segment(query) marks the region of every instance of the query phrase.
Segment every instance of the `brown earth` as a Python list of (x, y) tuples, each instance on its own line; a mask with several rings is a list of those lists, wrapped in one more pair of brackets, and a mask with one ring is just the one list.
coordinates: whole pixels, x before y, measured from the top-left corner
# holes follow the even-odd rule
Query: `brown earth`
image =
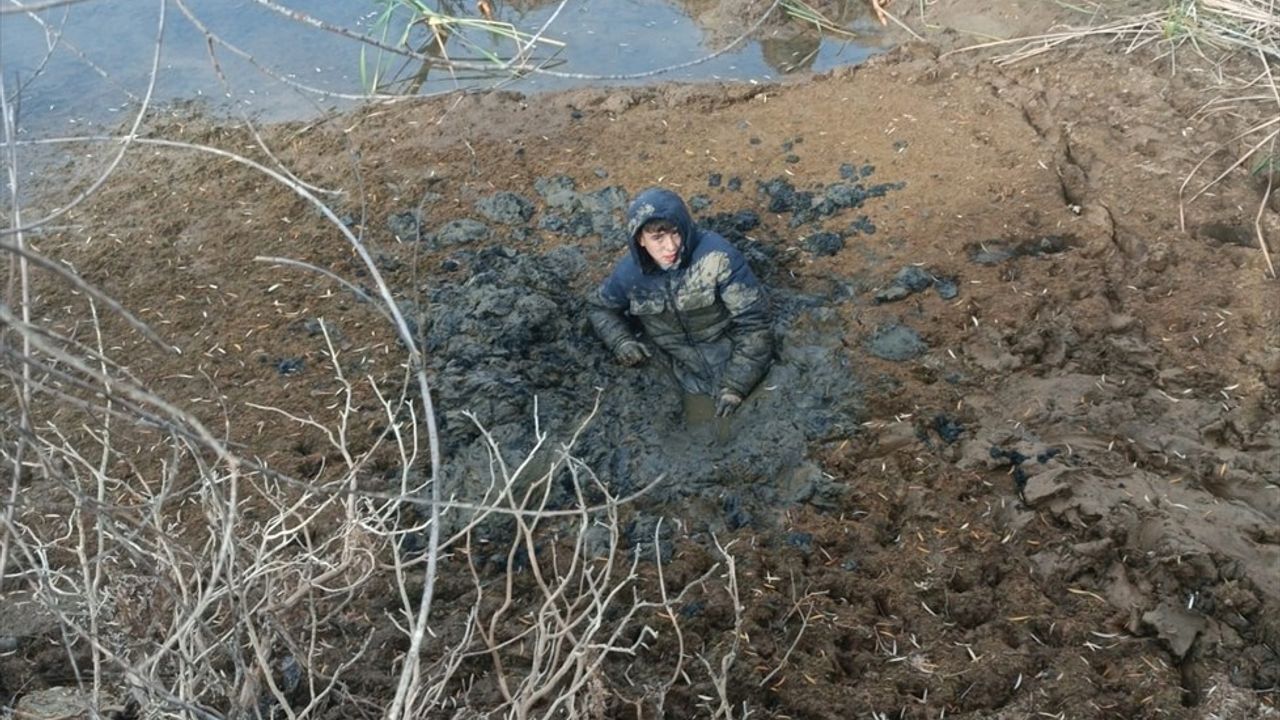
[[(1247, 168), (1232, 169), (1212, 191), (1181, 208), (1178, 189), (1204, 156), (1193, 188), (1227, 169), (1239, 148), (1229, 141), (1264, 112), (1198, 113), (1229, 81), (1114, 46), (1091, 43), (1007, 66), (922, 45), (905, 46), (862, 66), (779, 86), (686, 86), (585, 90), (533, 98), (498, 92), (374, 107), (322, 122), (265, 128), (265, 139), (282, 163), (352, 220), (398, 294), (421, 297), (450, 274), (451, 250), (393, 235), (387, 220), (435, 193), (423, 232), (474, 213), (475, 201), (503, 190), (536, 200), (535, 180), (564, 174), (584, 191), (615, 185), (634, 193), (656, 183), (708, 197), (713, 212), (756, 211), (763, 221), (749, 236), (775, 253), (771, 283), (795, 293), (853, 289), (815, 329), (837, 338), (865, 394), (858, 430), (814, 445), (811, 456), (842, 490), (834, 504), (779, 507), (768, 521), (716, 532), (720, 542), (735, 542), (742, 626), (720, 585), (681, 608), (684, 647), (720, 651), (741, 641), (728, 692), (735, 717), (890, 718), (1275, 718), (1280, 648), (1280, 287), (1270, 277), (1253, 226), (1267, 183)], [(182, 353), (162, 353), (101, 307), (108, 356), (267, 466), (301, 478), (321, 478), (336, 458), (309, 432), (247, 402), (326, 418), (338, 384), (326, 365), (324, 339), (304, 326), (310, 317), (339, 318), (349, 369), (393, 381), (404, 358), (386, 321), (325, 277), (253, 258), (296, 257), (364, 285), (366, 273), (338, 233), (293, 193), (258, 171), (206, 154), (148, 144), (134, 149), (103, 189), (32, 243), (128, 307)], [(875, 230), (848, 234), (849, 215), (792, 228), (757, 186), (776, 177), (809, 191), (839, 182), (841, 164), (874, 167), (874, 181), (905, 184), (861, 208)], [(386, 697), (406, 641), (387, 623), (386, 574), (377, 575), (327, 642), (339, 653), (369, 630), (349, 618), (368, 616), (381, 643), (346, 677), (350, 696)], [(671, 673), (677, 638), (662, 631), (646, 650), (604, 668), (605, 716), (654, 716), (658, 703), (621, 701)], [(65, 652), (29, 643), (0, 657), (0, 701), (66, 682)], [(571, 289), (585, 294), (618, 255), (609, 239), (514, 231), (492, 243), (537, 256), (575, 244), (589, 262)], [(245, 129), (174, 114), (155, 123), (148, 136), (223, 147), (269, 165)], [(34, 312), (50, 329), (89, 339), (87, 303), (41, 274)], [(721, 559), (706, 533), (678, 536), (664, 572), (672, 588), (692, 581)], [(690, 658), (686, 681), (667, 688), (664, 711), (671, 716), (712, 716), (714, 689)], [(875, 299), (907, 265), (957, 282), (954, 300), (930, 290), (887, 303)], [(881, 360), (866, 349), (878, 330), (896, 323), (915, 329), (928, 350), (904, 361)], [(466, 565), (456, 556), (444, 563), (436, 611), (447, 628), (468, 605)], [(61, 512), (71, 502), (32, 473), (18, 505), (22, 517)], [(830, 257), (811, 252), (803, 239), (820, 229), (847, 232), (845, 247)], [(366, 404), (351, 442), (360, 453), (381, 416)], [(1007, 9), (987, 16), (986, 32), (1026, 30)], [(1259, 222), (1268, 238), (1280, 237), (1280, 216), (1267, 207)], [(480, 657), (471, 702), (492, 697)], [(934, 5), (934, 23), (965, 14), (961, 2)], [(42, 419), (75, 418), (75, 411), (47, 405)], [(160, 458), (137, 453), (138, 473)], [(302, 358), (297, 374), (280, 363)]]

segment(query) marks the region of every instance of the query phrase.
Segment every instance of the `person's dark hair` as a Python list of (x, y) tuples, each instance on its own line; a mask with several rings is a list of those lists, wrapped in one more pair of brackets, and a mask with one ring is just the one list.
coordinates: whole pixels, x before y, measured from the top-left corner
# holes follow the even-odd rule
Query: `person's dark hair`
[(674, 222), (663, 218), (654, 218), (644, 223), (639, 232), (643, 234), (646, 233), (651, 234), (661, 232), (678, 232), (679, 228)]

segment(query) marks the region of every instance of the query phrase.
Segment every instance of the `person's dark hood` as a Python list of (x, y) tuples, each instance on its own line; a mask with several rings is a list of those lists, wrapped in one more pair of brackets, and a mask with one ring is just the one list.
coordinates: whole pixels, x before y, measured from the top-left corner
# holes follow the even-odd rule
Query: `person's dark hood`
[(627, 212), (627, 226), (633, 258), (645, 273), (659, 272), (661, 268), (639, 244), (639, 233), (644, 224), (653, 219), (662, 219), (673, 223), (679, 231), (682, 239), (680, 255), (676, 268), (686, 267), (697, 242), (696, 226), (684, 202), (678, 194), (663, 188), (650, 188), (641, 192), (630, 205)]

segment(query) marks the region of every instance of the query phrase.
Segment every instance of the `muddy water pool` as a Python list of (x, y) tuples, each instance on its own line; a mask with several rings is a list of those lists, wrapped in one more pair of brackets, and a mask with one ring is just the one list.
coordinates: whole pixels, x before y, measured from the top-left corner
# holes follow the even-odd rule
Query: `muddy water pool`
[[(89, 0), (35, 13), (24, 13), (17, 0), (0, 5), (0, 60), (10, 101), (20, 97), (19, 125), (30, 135), (81, 134), (87, 126), (112, 126), (129, 117), (146, 93), (158, 37), (161, 43), (154, 93), (155, 101), (202, 100), (220, 111), (246, 112), (266, 120), (299, 118), (356, 101), (367, 89), (376, 64), (376, 50), (363, 48), (356, 36), (383, 37), (387, 45), (397, 45), (407, 17), (401, 12), (384, 29), (378, 22), (383, 2), (339, 0), (296, 0), (278, 5), (270, 2), (211, 0), (109, 2)], [(568, 0), (563, 4), (540, 2), (494, 2), (493, 16), (528, 34), (538, 33), (562, 46), (544, 43), (534, 56), (547, 70), (516, 79), (475, 72), (452, 75), (436, 68), (424, 74), (418, 61), (384, 55), (382, 91), (393, 93), (432, 93), (499, 86), (526, 92), (595, 84), (715, 80), (763, 81), (860, 62), (879, 49), (878, 27), (869, 21), (865, 3), (846, 0), (828, 15), (858, 37), (821, 32), (777, 6), (753, 38), (705, 62), (657, 74), (651, 71), (691, 62), (728, 46), (770, 8), (769, 3), (722, 3), (709, 11), (705, 3), (674, 4), (665, 0)], [(511, 56), (514, 42), (471, 30), (454, 30), (444, 45), (444, 54), (455, 59)], [(476, 2), (431, 4), (452, 17), (480, 17)], [(423, 48), (426, 36), (420, 26), (409, 37), (410, 44)], [(212, 57), (206, 32), (241, 51), (215, 43)], [(314, 23), (285, 16), (286, 10), (307, 15)], [(213, 57), (226, 80), (220, 82)]]

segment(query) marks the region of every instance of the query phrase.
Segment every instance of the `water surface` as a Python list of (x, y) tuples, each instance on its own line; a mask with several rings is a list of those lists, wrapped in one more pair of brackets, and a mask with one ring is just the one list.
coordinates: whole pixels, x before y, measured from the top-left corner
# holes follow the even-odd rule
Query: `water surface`
[[(95, 126), (115, 126), (131, 116), (146, 95), (158, 37), (160, 48), (153, 98), (157, 103), (201, 99), (212, 109), (272, 120), (308, 117), (321, 110), (344, 107), (368, 90), (379, 52), (355, 39), (281, 14), (254, 0), (90, 0), (36, 13), (10, 12), (0, 16), (0, 68), (8, 98), (19, 107), (18, 121), (25, 136), (80, 134)], [(494, 16), (529, 34), (545, 27), (544, 37), (564, 46), (541, 45), (534, 55), (546, 70), (521, 77), (433, 69), (423, 74), (421, 62), (383, 53), (381, 91), (427, 93), (498, 86), (528, 92), (587, 85), (713, 80), (762, 81), (859, 62), (877, 50), (879, 40), (861, 1), (851, 0), (835, 9), (840, 23), (858, 33), (858, 39), (818, 30), (794, 18), (782, 23), (784, 10), (779, 6), (761, 33), (707, 62), (650, 76), (651, 71), (696, 60), (723, 48), (770, 6), (767, 2), (744, 4), (738, 15), (701, 0), (687, 0), (687, 7), (663, 0), (567, 0), (564, 4), (491, 0)], [(373, 0), (290, 0), (286, 8), (357, 36), (382, 36), (377, 20), (385, 3)], [(472, 29), (451, 33), (443, 50), (452, 59), (510, 57), (515, 44)], [(480, 17), (476, 4), (470, 1), (431, 5), (454, 17)], [(399, 45), (406, 15), (400, 14), (387, 25), (386, 45)], [(426, 28), (419, 24), (408, 34), (411, 47), (433, 49)], [(34, 3), (29, 0), (0, 0), (0, 7), (9, 12)]]

